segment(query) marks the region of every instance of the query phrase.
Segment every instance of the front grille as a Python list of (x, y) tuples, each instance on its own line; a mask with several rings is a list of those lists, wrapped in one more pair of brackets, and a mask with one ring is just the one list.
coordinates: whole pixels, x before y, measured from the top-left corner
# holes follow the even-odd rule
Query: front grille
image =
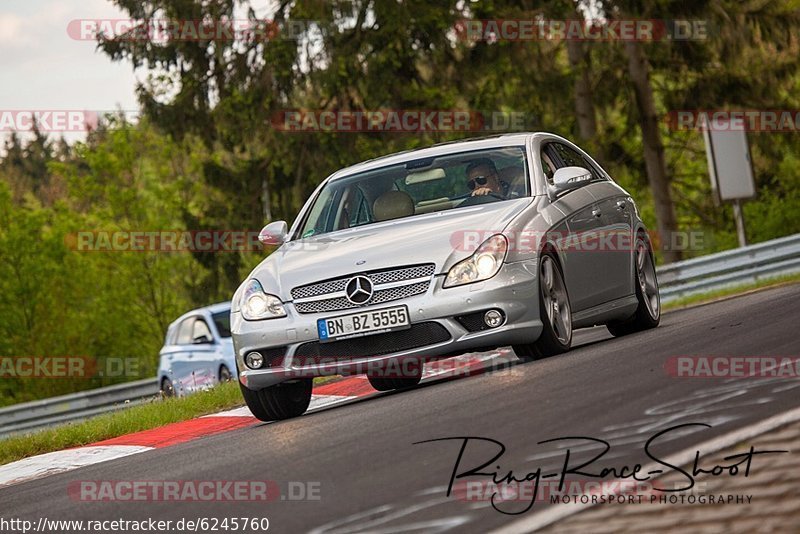
[(337, 298), (301, 303), (295, 303), (295, 307), (299, 313), (315, 313), (344, 310), (359, 307), (345, 298), (341, 298)]
[(437, 322), (424, 322), (411, 325), (410, 329), (403, 330), (326, 343), (314, 342), (305, 343), (299, 346), (294, 357), (294, 365), (301, 366), (316, 363), (321, 359), (346, 361), (359, 358), (382, 355), (409, 350), (448, 341), (451, 337), (446, 328)]
[(421, 265), (381, 271), (366, 274), (372, 280), (374, 284), (381, 284), (431, 276), (433, 275), (435, 268), (434, 264)]
[(349, 278), (342, 279), (334, 280), (303, 286), (293, 289), (291, 293), (293, 298), (296, 299), (312, 297), (340, 291), (343, 291)]
[[(435, 270), (435, 264), (425, 264), (413, 266), (381, 270), (363, 273), (377, 286), (383, 284), (399, 282), (425, 277), (432, 277)], [(356, 274), (294, 288), (291, 292), (293, 299), (304, 299), (344, 291), (347, 283)], [(398, 300), (425, 293), (430, 285), (430, 280), (386, 289), (379, 289), (375, 291), (372, 298), (365, 305), (376, 304)], [(351, 302), (344, 297), (334, 297), (329, 299), (323, 299), (306, 302), (295, 302), (295, 307), (299, 313), (314, 313), (338, 311), (361, 307)]]

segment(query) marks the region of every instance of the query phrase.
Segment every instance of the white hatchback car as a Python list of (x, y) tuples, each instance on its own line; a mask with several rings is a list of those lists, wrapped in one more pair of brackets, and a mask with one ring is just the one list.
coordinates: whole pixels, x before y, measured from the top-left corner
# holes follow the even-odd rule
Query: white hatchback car
[(180, 396), (199, 390), (206, 389), (220, 383), (236, 378), (237, 374), (230, 328), (230, 302), (225, 302), (193, 310), (181, 316), (169, 326), (160, 355), (158, 374), (160, 389), (167, 396), (175, 395)]

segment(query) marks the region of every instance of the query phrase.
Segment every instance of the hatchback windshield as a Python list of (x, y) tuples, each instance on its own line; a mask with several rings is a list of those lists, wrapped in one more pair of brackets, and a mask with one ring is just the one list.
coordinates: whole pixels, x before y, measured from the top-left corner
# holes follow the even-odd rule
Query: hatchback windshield
[(431, 158), (413, 160), (344, 178), (331, 181), (318, 195), (301, 226), (300, 237), (307, 237), (378, 222), (492, 202), (499, 202), (529, 196), (528, 172), (523, 147), (504, 148), (457, 153)]

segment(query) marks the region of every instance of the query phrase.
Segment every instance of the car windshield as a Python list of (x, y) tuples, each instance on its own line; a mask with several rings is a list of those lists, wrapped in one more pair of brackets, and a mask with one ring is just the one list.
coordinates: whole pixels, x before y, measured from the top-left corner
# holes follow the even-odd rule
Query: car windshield
[(214, 322), (218, 332), (221, 338), (231, 338), (230, 323), (230, 310), (213, 314), (212, 313), (212, 318)]
[(299, 237), (307, 237), (378, 222), (492, 202), (500, 202), (530, 195), (527, 165), (523, 146), (456, 153), (423, 159), (418, 159), (331, 181), (317, 196), (300, 227)]

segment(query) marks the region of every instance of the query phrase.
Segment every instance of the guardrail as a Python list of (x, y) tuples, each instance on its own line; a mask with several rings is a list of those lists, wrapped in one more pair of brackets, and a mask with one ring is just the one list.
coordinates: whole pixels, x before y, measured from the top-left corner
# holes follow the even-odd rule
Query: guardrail
[(663, 303), (692, 295), (750, 283), (778, 276), (800, 272), (800, 234), (794, 235), (736, 249), (661, 266), (657, 270), (661, 298)]
[[(657, 269), (662, 300), (665, 303), (678, 298), (782, 275), (800, 272), (800, 234), (758, 244), (662, 266)], [(0, 409), (0, 438), (66, 422), (83, 420), (96, 415), (121, 409), (150, 400), (159, 394), (158, 379), (152, 378), (8, 407)]]
[(121, 409), (150, 400), (159, 395), (159, 384), (156, 378), (143, 380), (115, 385), (42, 400), (18, 404), (0, 409), (0, 438), (31, 431), (61, 423), (79, 421), (97, 415)]

